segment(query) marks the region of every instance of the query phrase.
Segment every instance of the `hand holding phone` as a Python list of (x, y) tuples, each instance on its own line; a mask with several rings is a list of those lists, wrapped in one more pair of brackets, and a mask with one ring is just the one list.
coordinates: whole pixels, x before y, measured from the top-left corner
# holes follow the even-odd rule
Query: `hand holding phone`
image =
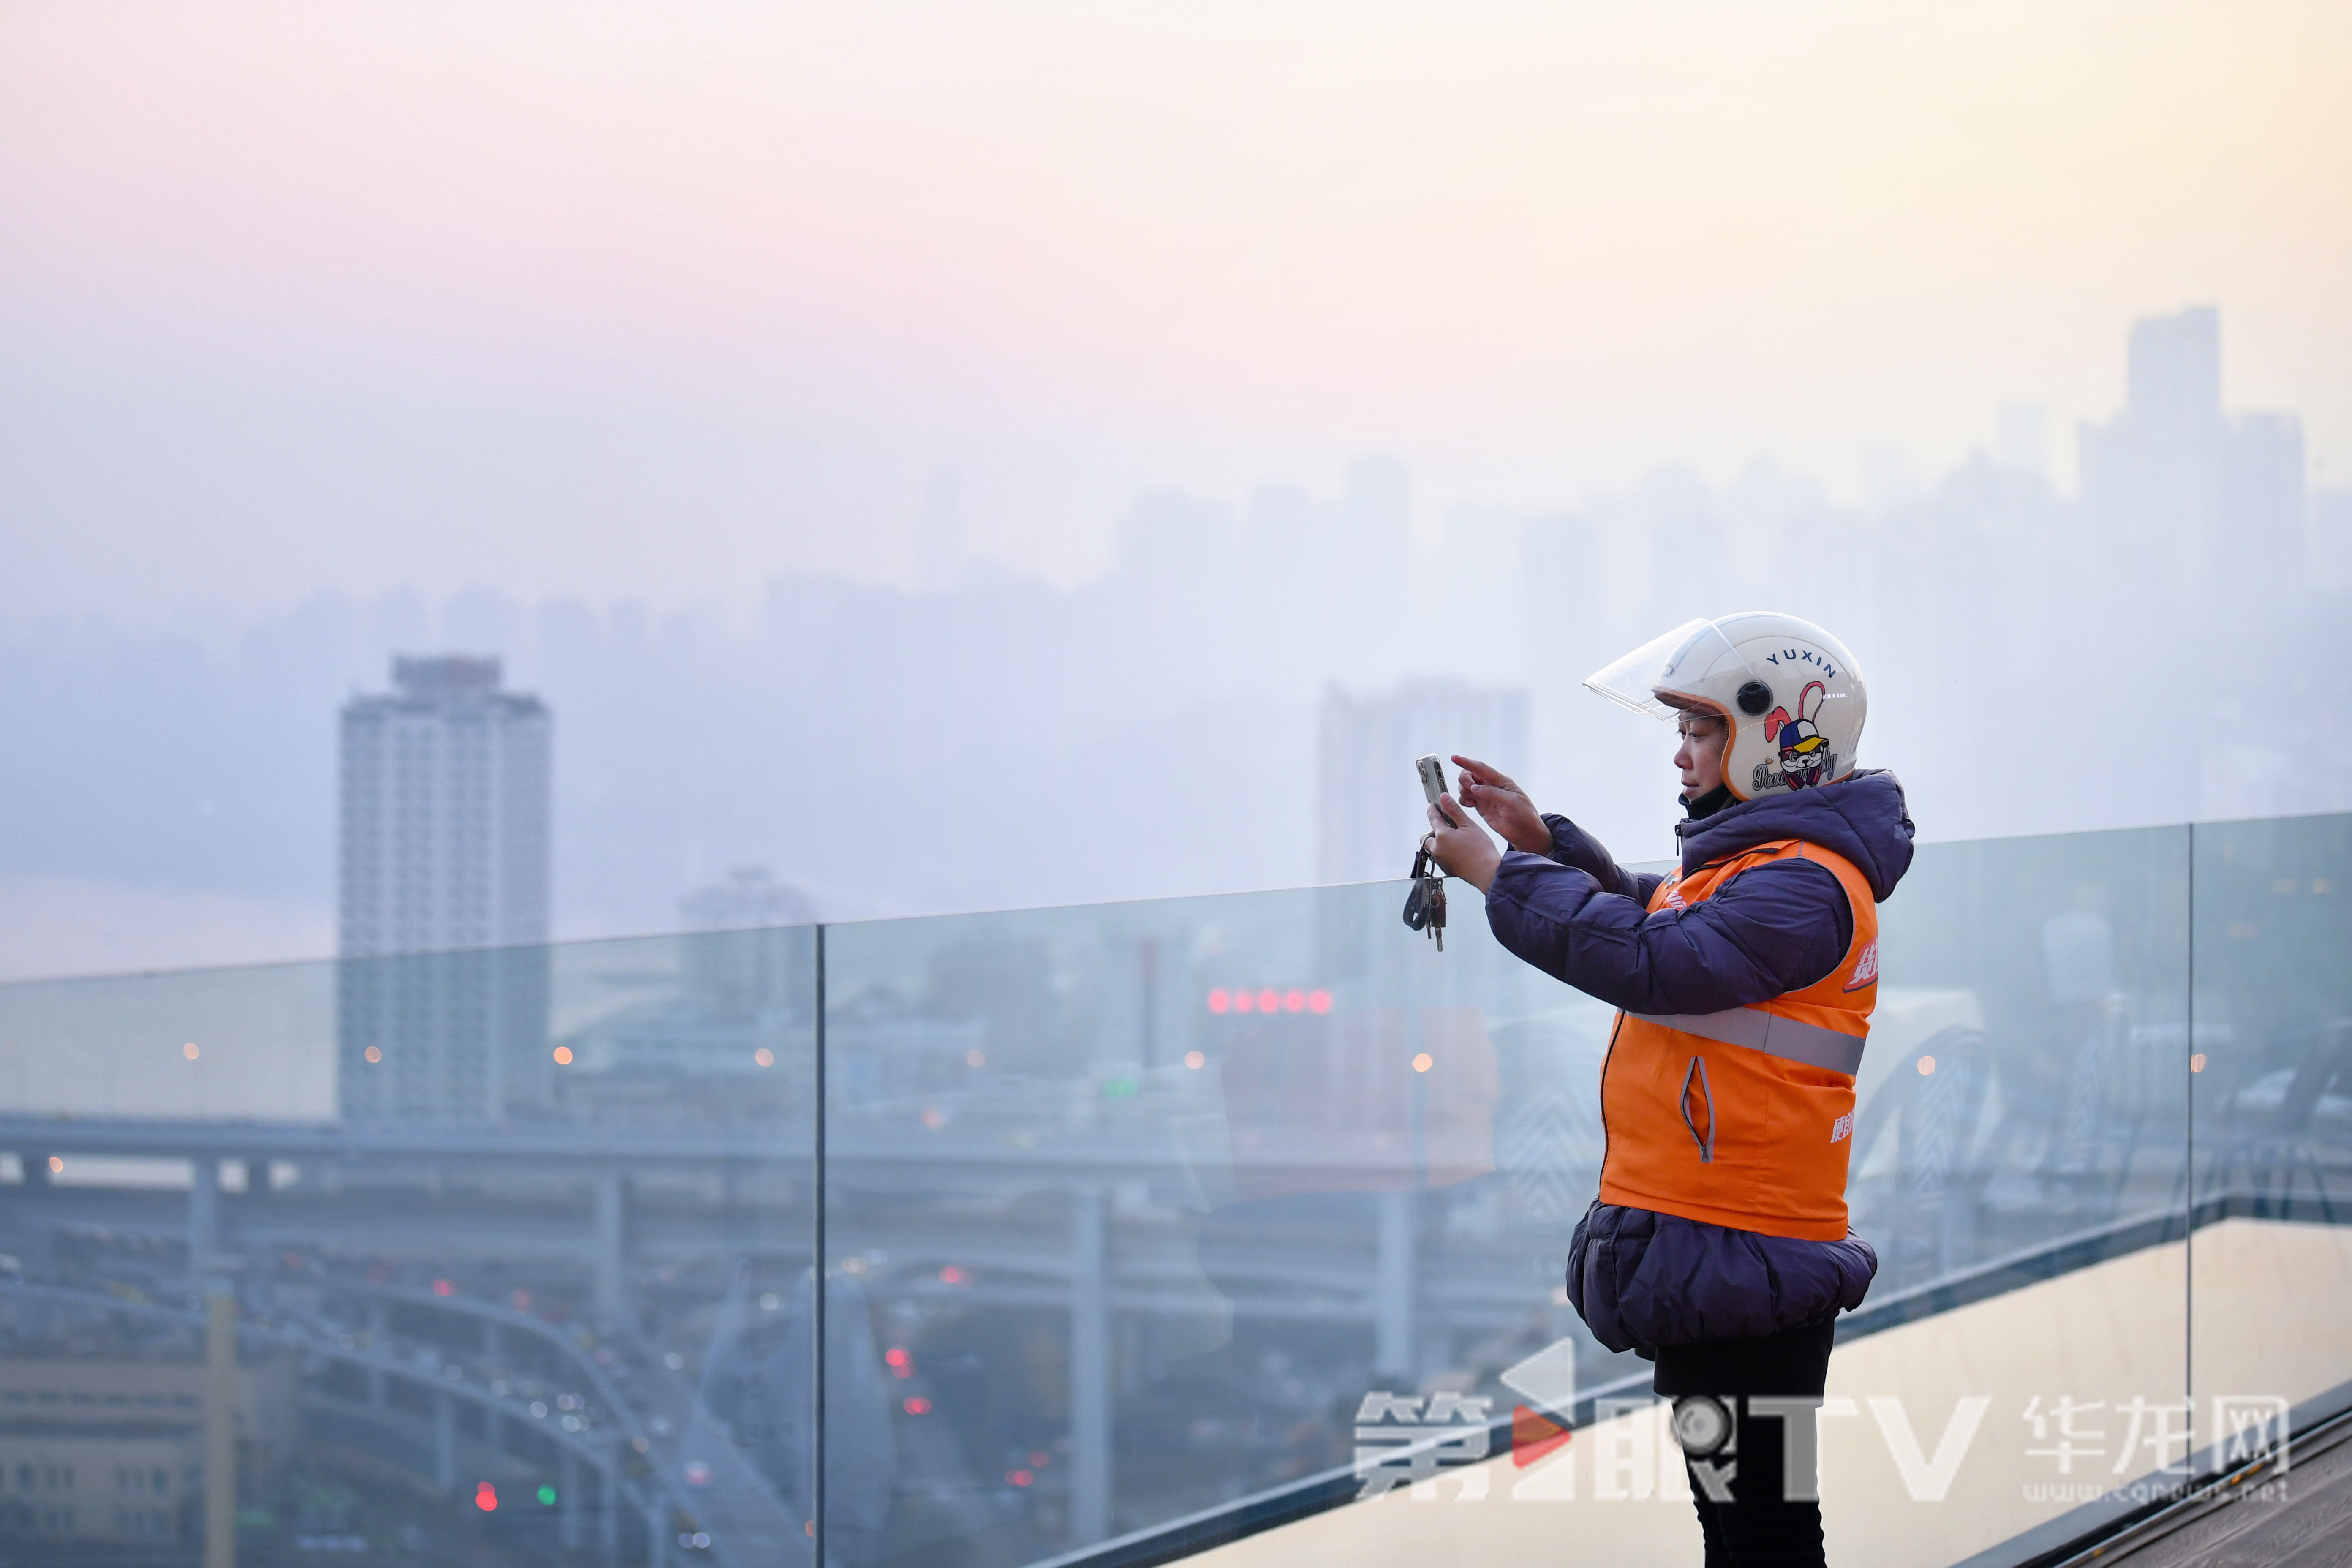
[(1456, 828), (1463, 826), (1459, 819), (1445, 811), (1441, 803), (1442, 797), (1447, 793), (1442, 761), (1436, 753), (1422, 755), (1416, 761), (1416, 768), (1428, 805), (1436, 807)]
[(1549, 854), (1553, 847), (1553, 833), (1521, 785), (1491, 764), (1458, 753), (1451, 759), (1458, 770), (1458, 798), (1514, 847), (1529, 853)]

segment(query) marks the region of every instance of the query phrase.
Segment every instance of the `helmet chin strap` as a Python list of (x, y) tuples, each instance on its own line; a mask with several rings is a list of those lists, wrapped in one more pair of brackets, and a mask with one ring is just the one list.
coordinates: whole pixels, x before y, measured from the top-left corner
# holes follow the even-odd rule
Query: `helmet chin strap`
[(1693, 821), (1703, 820), (1735, 802), (1728, 784), (1719, 784), (1712, 789), (1694, 797), (1681, 797), (1688, 818)]

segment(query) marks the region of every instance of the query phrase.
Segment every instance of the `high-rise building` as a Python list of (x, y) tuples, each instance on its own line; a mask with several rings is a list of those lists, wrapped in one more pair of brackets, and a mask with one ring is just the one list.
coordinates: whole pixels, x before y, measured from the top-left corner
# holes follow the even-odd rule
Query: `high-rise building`
[(341, 1100), (349, 1116), (495, 1121), (540, 1098), (545, 1074), (546, 964), (543, 946), (549, 936), (551, 715), (536, 697), (502, 690), (497, 658), (444, 657), (394, 659), (393, 693), (354, 698), (341, 717), (341, 882), (339, 898)]
[(2038, 478), (2046, 478), (2049, 470), (2049, 442), (2047, 410), (2041, 403), (2004, 402), (1998, 413), (1992, 460), (2002, 468)]
[(536, 697), (501, 690), (499, 659), (452, 656), (394, 660), (394, 693), (353, 698), (341, 713), (340, 951), (345, 957), (543, 942), (549, 936), (550, 715)]
[(2292, 416), (2228, 416), (2223, 412), (2218, 310), (2200, 307), (2134, 323), (2127, 343), (2126, 406), (2105, 426), (2084, 426), (2080, 439), (2081, 495), (2098, 530), (2106, 561), (2126, 588), (2192, 595), (2268, 596), (2302, 569), (2305, 510), (2304, 444), (2299, 424)]
[[(1427, 831), (1426, 805), (1412, 763), (1422, 753), (1473, 755), (1517, 776), (1528, 765), (1528, 697), (1522, 689), (1481, 687), (1459, 680), (1424, 679), (1360, 697), (1335, 685), (1328, 689), (1321, 704), (1319, 735), (1318, 881), (1335, 883), (1395, 879), (1407, 874), (1419, 838)], [(1446, 763), (1449, 782), (1456, 770)]]
[(777, 879), (762, 866), (732, 867), (722, 880), (692, 893), (679, 902), (686, 931), (697, 933), (683, 940), (680, 964), (683, 997), (704, 1016), (725, 1018), (757, 1018), (786, 1006), (796, 1015), (803, 1011), (810, 993), (809, 959), (796, 941), (771, 941), (774, 928), (813, 925), (817, 918), (814, 903), (799, 886)]
[(2352, 586), (2352, 489), (2315, 489), (2310, 497), (2309, 551), (2314, 585), (2325, 590), (2340, 591)]

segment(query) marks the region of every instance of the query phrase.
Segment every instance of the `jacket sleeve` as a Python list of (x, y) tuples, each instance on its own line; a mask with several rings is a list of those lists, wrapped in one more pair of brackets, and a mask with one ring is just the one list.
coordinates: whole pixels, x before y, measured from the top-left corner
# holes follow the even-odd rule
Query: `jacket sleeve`
[(1607, 1004), (1644, 1014), (1707, 1013), (1766, 1000), (1812, 984), (1836, 970), (1852, 941), (1852, 913), (1843, 887), (1827, 868), (1798, 858), (1775, 861), (1739, 873), (1696, 906), (1648, 913), (1634, 898), (1609, 893), (1590, 871), (1555, 859), (1515, 851), (1506, 854), (1486, 900), (1490, 928), (1502, 945), (1528, 963)]
[(1547, 813), (1542, 819), (1552, 833), (1552, 847), (1544, 857), (1560, 865), (1581, 870), (1593, 879), (1601, 892), (1631, 898), (1645, 908), (1663, 878), (1655, 874), (1635, 874), (1617, 864), (1600, 842), (1563, 816)]

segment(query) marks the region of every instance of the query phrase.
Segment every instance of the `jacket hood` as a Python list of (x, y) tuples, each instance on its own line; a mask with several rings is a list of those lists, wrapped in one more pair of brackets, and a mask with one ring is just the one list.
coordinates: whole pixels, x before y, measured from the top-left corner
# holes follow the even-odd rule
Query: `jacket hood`
[(1764, 843), (1793, 838), (1822, 846), (1850, 859), (1869, 880), (1876, 901), (1885, 902), (1912, 861), (1915, 827), (1907, 814), (1903, 788), (1893, 772), (1868, 769), (1821, 788), (1766, 795), (1730, 805), (1701, 820), (1677, 823), (1685, 873)]

